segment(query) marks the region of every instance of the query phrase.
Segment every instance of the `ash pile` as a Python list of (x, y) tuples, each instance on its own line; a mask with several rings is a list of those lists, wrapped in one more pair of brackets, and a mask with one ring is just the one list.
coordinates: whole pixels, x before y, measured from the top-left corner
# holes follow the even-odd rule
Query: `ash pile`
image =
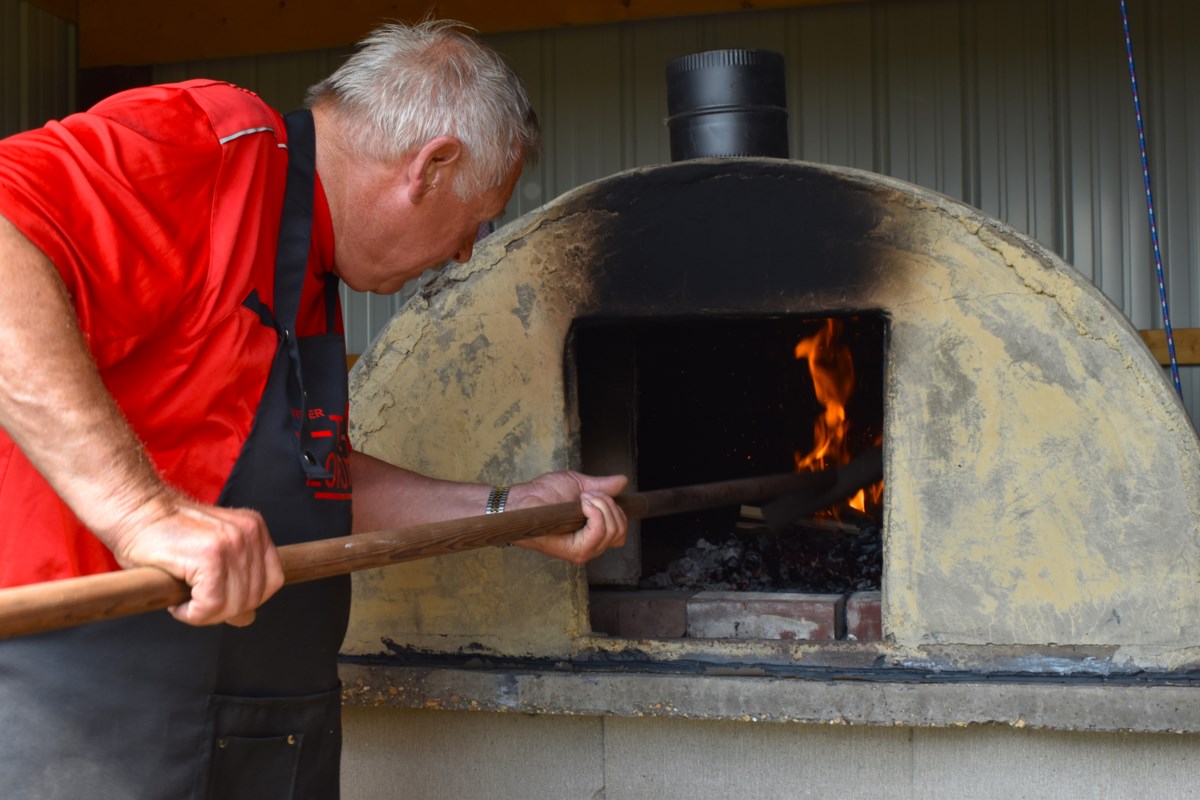
[(638, 585), (642, 589), (681, 589), (839, 594), (880, 589), (882, 572), (882, 533), (879, 521), (866, 516), (856, 517), (843, 514), (841, 520), (820, 518), (802, 521), (783, 531), (773, 533), (763, 522), (757, 509), (744, 507), (736, 529), (718, 542), (700, 538), (679, 557), (657, 568)]

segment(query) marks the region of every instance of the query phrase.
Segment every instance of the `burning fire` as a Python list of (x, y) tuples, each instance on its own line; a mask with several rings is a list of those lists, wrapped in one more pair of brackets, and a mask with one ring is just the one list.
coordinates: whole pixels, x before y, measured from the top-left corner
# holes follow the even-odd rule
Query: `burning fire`
[[(817, 471), (849, 463), (851, 456), (847, 442), (849, 423), (847, 419), (846, 406), (854, 390), (855, 374), (851, 349), (840, 340), (844, 324), (840, 319), (828, 318), (820, 331), (796, 344), (795, 355), (797, 360), (807, 360), (816, 398), (824, 409), (814, 422), (813, 449), (805, 455), (795, 452), (796, 471)], [(860, 490), (848, 503), (850, 507), (865, 513), (868, 493), (873, 504), (881, 502), (883, 486), (881, 481), (867, 490)]]

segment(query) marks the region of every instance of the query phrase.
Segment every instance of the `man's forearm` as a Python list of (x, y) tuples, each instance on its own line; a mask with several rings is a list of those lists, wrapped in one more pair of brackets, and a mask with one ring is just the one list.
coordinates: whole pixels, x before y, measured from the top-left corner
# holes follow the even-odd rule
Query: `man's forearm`
[[(354, 485), (354, 532), (397, 529), (419, 524), (482, 515), (491, 487), (485, 484), (463, 483), (433, 479), (402, 469), (355, 451), (351, 456), (351, 472)], [(553, 557), (581, 564), (597, 556), (607, 548), (624, 544), (627, 532), (627, 519), (612, 497), (625, 489), (626, 479), (622, 476), (592, 477), (569, 471), (562, 471), (543, 475), (511, 487), (508, 506), (512, 510), (554, 503), (580, 502), (586, 525), (575, 533), (540, 536), (517, 543)]]
[(350, 459), (351, 474), (354, 482), (353, 505), (353, 529), (355, 533), (401, 527), (483, 514), (490, 487), (484, 484), (462, 483), (431, 478), (400, 468), (354, 450)]
[(6, 220), (0, 217), (0, 345), (5, 355), (0, 361), (0, 424), (80, 519), (101, 538), (119, 535), (125, 522), (166, 490), (140, 444), (102, 382), (79, 329), (65, 286), (52, 263)]
[(80, 520), (105, 543), (122, 566), (155, 565), (192, 586), (190, 599), (171, 610), (179, 620), (193, 624), (227, 622), (244, 626), (254, 619), (254, 610), (283, 584), (282, 568), (262, 517), (253, 511), (210, 507), (196, 502), (164, 483), (103, 383), (77, 325), (74, 311), (55, 266), (6, 220), (0, 217), (0, 374), (0, 424)]

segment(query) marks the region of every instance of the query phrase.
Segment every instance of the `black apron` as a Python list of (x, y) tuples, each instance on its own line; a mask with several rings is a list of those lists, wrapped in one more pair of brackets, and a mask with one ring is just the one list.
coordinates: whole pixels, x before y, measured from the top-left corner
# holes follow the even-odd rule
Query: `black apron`
[[(349, 576), (285, 587), (258, 610), (256, 621), (245, 629), (225, 625), (197, 628), (179, 623), (163, 611), (0, 642), (0, 795), (15, 800), (87, 799), (94, 800), (329, 800), (338, 796), (341, 737), (337, 653), (345, 632), (349, 609)], [(280, 344), (250, 433), (217, 504), (258, 509), (278, 546), (350, 533), (350, 491), (345, 434), (347, 395), (344, 337), (334, 332), (298, 340), (293, 333), (311, 238), (315, 144), (310, 112), (288, 114), (289, 164), (277, 259), (273, 313), (253, 292), (245, 304), (278, 332)], [(329, 274), (326, 287), (327, 319), (335, 320), (337, 281)]]

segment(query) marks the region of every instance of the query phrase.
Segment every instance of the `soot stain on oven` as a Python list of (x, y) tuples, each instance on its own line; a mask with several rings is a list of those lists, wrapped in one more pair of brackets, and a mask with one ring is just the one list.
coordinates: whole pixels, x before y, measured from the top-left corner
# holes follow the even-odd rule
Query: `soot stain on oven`
[(823, 298), (835, 298), (842, 309), (847, 297), (880, 280), (885, 266), (864, 248), (887, 216), (877, 197), (838, 185), (833, 177), (815, 173), (798, 180), (783, 165), (767, 160), (747, 159), (725, 169), (713, 161), (686, 162), (646, 171), (635, 180), (615, 181), (603, 190), (576, 197), (579, 212), (602, 213), (590, 249), (590, 305), (599, 313), (614, 312), (657, 314), (684, 307), (707, 312), (789, 310), (807, 306), (810, 313)]

